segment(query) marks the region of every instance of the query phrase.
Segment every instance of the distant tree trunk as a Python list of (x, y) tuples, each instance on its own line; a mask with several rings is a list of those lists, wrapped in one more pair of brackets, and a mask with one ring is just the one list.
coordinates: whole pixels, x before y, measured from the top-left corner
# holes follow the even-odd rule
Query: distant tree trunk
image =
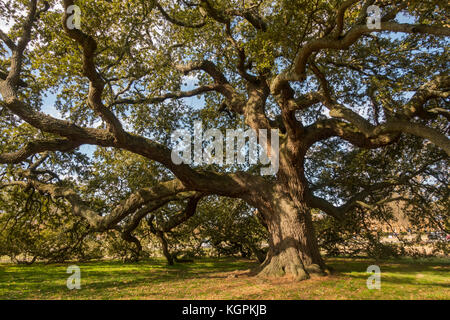
[(177, 262), (176, 255), (171, 254), (168, 248), (168, 244), (164, 234), (170, 231), (185, 222), (195, 214), (198, 203), (203, 196), (202, 194), (195, 194), (194, 196), (190, 197), (187, 205), (185, 209), (161, 225), (156, 227), (153, 223), (156, 216), (152, 215), (146, 220), (150, 230), (150, 232), (157, 236), (162, 246), (163, 254), (166, 258), (169, 265), (173, 265), (175, 260)]
[(139, 239), (134, 236), (129, 232), (125, 232), (121, 234), (122, 238), (126, 241), (134, 244), (135, 246), (135, 250), (131, 249), (132, 251), (130, 258), (126, 260), (130, 262), (135, 262), (139, 261), (140, 258), (142, 253), (142, 246)]
[(158, 230), (155, 235), (156, 235), (161, 244), (164, 257), (166, 258), (168, 265), (172, 265), (174, 264), (174, 260), (173, 256), (170, 252), (168, 248), (168, 243), (165, 237), (163, 232)]
[(263, 263), (265, 261), (267, 254), (264, 250), (256, 246), (252, 245), (250, 245), (251, 252), (253, 253), (253, 254), (257, 259), (260, 263)]

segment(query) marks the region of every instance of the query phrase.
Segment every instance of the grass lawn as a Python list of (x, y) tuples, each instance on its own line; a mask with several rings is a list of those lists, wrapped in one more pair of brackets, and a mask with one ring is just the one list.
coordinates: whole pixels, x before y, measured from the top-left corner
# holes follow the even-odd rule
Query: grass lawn
[[(81, 269), (81, 290), (67, 290), (66, 281), (69, 276), (65, 271), (70, 264), (47, 265), (43, 264), (26, 265), (0, 264), (0, 299), (450, 299), (450, 259), (422, 259), (418, 260), (408, 259), (377, 261), (366, 259), (354, 259), (334, 258), (326, 261), (336, 272), (331, 276), (315, 278), (300, 282), (294, 282), (290, 279), (265, 279), (248, 276), (248, 270), (257, 264), (253, 261), (227, 258), (229, 259), (202, 259), (190, 264), (178, 264), (174, 266), (167, 266), (162, 258), (130, 264), (118, 262), (94, 262), (78, 264)], [(369, 275), (366, 271), (367, 267), (375, 263), (381, 267), (381, 290), (367, 290), (366, 281)]]

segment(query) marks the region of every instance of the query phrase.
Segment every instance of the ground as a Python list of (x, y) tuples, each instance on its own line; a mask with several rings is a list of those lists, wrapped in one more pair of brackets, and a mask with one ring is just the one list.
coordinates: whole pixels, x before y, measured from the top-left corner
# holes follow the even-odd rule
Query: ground
[[(81, 290), (67, 290), (66, 281), (70, 275), (65, 272), (70, 264), (48, 265), (43, 264), (25, 265), (0, 264), (0, 299), (302, 299), (450, 299), (450, 259), (408, 259), (376, 261), (368, 259), (353, 259), (337, 258), (327, 259), (327, 264), (335, 270), (334, 275), (295, 282), (288, 278), (274, 279), (250, 277), (248, 271), (257, 264), (253, 261), (227, 258), (228, 259), (202, 259), (190, 264), (179, 264), (168, 267), (162, 259), (150, 260), (132, 264), (125, 264), (117, 261), (80, 263), (76, 264), (81, 268)], [(381, 267), (381, 290), (367, 290), (366, 281), (369, 275), (366, 271), (368, 266), (375, 264)]]

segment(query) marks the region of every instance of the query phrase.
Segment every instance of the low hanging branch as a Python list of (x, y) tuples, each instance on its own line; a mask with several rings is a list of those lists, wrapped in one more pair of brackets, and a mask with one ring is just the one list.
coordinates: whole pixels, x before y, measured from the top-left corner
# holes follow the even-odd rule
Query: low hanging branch
[(151, 215), (146, 221), (149, 228), (150, 232), (156, 236), (160, 242), (162, 247), (163, 253), (167, 260), (169, 265), (173, 265), (176, 257), (171, 254), (168, 247), (168, 243), (166, 238), (165, 233), (169, 232), (178, 226), (182, 224), (192, 217), (195, 213), (198, 203), (204, 195), (200, 194), (196, 194), (190, 197), (186, 207), (184, 210), (170, 217), (169, 220), (157, 225), (153, 222), (155, 219), (155, 215)]

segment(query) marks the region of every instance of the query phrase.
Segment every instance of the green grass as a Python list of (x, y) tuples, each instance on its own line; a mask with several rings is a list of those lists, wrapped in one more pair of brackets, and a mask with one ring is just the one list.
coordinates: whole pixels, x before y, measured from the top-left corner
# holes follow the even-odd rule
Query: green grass
[[(336, 272), (331, 276), (315, 278), (298, 283), (287, 278), (267, 279), (249, 276), (248, 271), (257, 264), (252, 261), (237, 259), (202, 259), (190, 264), (178, 264), (174, 266), (167, 266), (163, 260), (157, 259), (130, 264), (104, 261), (77, 264), (81, 269), (81, 290), (67, 290), (66, 281), (69, 276), (66, 272), (67, 268), (72, 263), (55, 265), (35, 264), (30, 266), (22, 265), (0, 264), (0, 299), (450, 299), (450, 259), (424, 259), (418, 260), (408, 259), (377, 261), (366, 259), (355, 259), (335, 258), (327, 260), (327, 264), (334, 268)], [(381, 290), (367, 290), (366, 281), (369, 275), (366, 271), (367, 267), (375, 263), (381, 267)]]

